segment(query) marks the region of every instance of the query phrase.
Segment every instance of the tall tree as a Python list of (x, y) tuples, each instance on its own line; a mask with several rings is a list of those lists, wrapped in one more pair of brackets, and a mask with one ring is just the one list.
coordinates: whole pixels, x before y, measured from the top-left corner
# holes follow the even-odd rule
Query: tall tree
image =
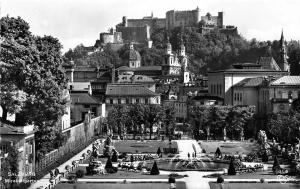
[[(3, 17), (1, 20), (1, 29), (0, 33), (4, 40), (1, 44), (0, 60), (10, 65), (6, 70), (1, 69), (1, 104), (2, 108), (10, 113), (17, 113), (15, 124), (19, 125), (34, 124), (37, 128), (36, 138), (38, 154), (39, 156), (55, 147), (52, 142), (59, 133), (57, 125), (59, 119), (65, 113), (65, 109), (68, 101), (68, 94), (65, 89), (67, 85), (66, 79), (61, 67), (62, 63), (61, 49), (62, 47), (58, 40), (50, 36), (38, 37), (40, 36), (33, 36), (29, 30), (29, 24), (19, 17), (17, 18)], [(10, 103), (11, 99), (15, 99), (14, 103)], [(10, 97), (6, 94), (12, 94)], [(2, 119), (6, 119), (4, 115)], [(17, 108), (13, 111), (16, 106)]]

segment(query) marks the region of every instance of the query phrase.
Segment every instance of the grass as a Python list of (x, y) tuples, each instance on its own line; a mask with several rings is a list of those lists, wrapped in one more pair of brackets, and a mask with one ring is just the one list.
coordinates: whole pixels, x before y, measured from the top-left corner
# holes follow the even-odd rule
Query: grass
[(228, 154), (232, 155), (237, 154), (237, 151), (240, 154), (249, 154), (250, 152), (257, 151), (258, 149), (258, 144), (249, 142), (247, 141), (242, 142), (238, 141), (234, 142), (214, 141), (208, 141), (210, 142), (205, 141), (201, 141), (200, 144), (202, 148), (206, 150), (206, 153), (210, 154), (214, 154), (218, 146), (223, 154)]
[[(293, 189), (300, 188), (300, 184), (286, 183), (287, 184), (273, 183), (226, 183), (225, 181), (224, 186), (224, 188), (236, 189)], [(221, 189), (221, 188), (220, 184), (211, 182), (209, 184), (211, 189)]]
[[(169, 141), (165, 140), (166, 141), (143, 141), (145, 142), (137, 141), (118, 141), (114, 142), (114, 146), (119, 153), (121, 153), (125, 152), (130, 154), (133, 153), (152, 153), (150, 154), (156, 153), (158, 148), (160, 147), (163, 152), (163, 148), (170, 148)], [(171, 146), (172, 148), (176, 148), (178, 149), (177, 143), (173, 141)]]
[[(124, 184), (116, 183), (80, 183), (72, 184), (64, 183), (60, 183), (53, 188), (55, 189), (75, 189), (73, 188), (80, 189), (97, 189), (101, 188), (110, 189), (154, 189), (169, 189), (169, 184), (167, 183), (128, 183)], [(177, 182), (176, 184), (178, 189), (186, 189), (186, 186), (184, 182)]]

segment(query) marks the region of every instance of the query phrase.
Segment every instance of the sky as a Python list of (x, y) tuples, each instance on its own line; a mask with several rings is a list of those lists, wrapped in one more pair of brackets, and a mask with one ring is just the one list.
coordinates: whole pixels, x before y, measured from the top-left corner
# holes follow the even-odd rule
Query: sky
[(128, 18), (141, 18), (145, 16), (150, 16), (152, 11), (154, 17), (165, 18), (165, 13), (169, 10), (192, 10), (199, 6), (201, 16), (209, 12), (213, 15), (217, 15), (219, 11), (224, 11), (224, 25), (237, 25), (239, 33), (247, 39), (255, 38), (261, 41), (279, 39), (283, 28), (286, 40), (300, 40), (300, 15), (299, 11), (300, 5), (300, 0), (0, 0), (1, 10), (1, 16), (8, 15), (12, 17), (20, 16), (29, 23), (31, 32), (36, 35), (51, 35), (58, 38), (64, 47), (63, 52), (80, 44), (87, 46), (93, 45), (99, 37), (100, 32), (106, 32), (110, 28), (121, 22), (124, 15)]

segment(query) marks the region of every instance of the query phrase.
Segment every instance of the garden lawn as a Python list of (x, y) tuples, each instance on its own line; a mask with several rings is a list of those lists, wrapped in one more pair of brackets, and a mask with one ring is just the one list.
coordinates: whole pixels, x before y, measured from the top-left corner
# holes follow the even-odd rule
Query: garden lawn
[[(169, 184), (167, 183), (128, 183), (124, 184), (118, 183), (79, 183), (74, 184), (64, 183), (60, 183), (53, 188), (55, 189), (75, 189), (73, 188), (80, 189), (97, 189), (101, 188), (108, 189), (169, 189)], [(186, 189), (186, 186), (184, 182), (177, 182), (176, 184), (178, 189)]]
[[(276, 183), (226, 183), (226, 181), (224, 184), (224, 188), (236, 189), (293, 189), (300, 188), (300, 184), (288, 183), (284, 184)], [(220, 185), (221, 184), (210, 182), (209, 184), (211, 189), (222, 189)]]
[(199, 142), (200, 144), (202, 149), (205, 149), (207, 154), (214, 154), (216, 151), (217, 147), (219, 147), (221, 151), (222, 154), (228, 154), (232, 155), (237, 154), (237, 151), (240, 154), (249, 154), (250, 152), (257, 151), (258, 149), (258, 144), (254, 142), (250, 142), (246, 141), (243, 142), (239, 141), (228, 142), (220, 141), (208, 141), (210, 142), (205, 141), (201, 141)]
[[(150, 153), (152, 154), (157, 152), (158, 147), (160, 147), (162, 152), (163, 152), (163, 148), (168, 148), (170, 147), (169, 142), (168, 140), (162, 141), (143, 141), (145, 142), (131, 140), (129, 141), (116, 141), (114, 142), (114, 146), (119, 153), (121, 153), (125, 152), (130, 154), (135, 153), (133, 154), (140, 153)], [(178, 150), (177, 142), (173, 141), (171, 147), (173, 148), (177, 148)]]

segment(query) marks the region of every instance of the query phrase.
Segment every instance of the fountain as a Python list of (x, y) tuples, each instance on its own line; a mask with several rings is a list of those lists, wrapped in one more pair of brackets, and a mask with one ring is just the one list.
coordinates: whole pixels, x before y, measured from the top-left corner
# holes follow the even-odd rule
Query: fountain
[[(204, 171), (211, 170), (223, 170), (224, 168), (228, 168), (229, 164), (229, 162), (221, 161), (216, 161), (209, 157), (201, 153), (201, 148), (198, 143), (194, 140), (179, 140), (178, 142), (177, 140), (179, 154), (177, 154), (172, 158), (165, 158), (157, 160), (157, 164), (160, 169), (165, 170), (179, 171), (186, 170), (200, 170)], [(151, 166), (152, 163), (149, 163), (148, 166)]]

